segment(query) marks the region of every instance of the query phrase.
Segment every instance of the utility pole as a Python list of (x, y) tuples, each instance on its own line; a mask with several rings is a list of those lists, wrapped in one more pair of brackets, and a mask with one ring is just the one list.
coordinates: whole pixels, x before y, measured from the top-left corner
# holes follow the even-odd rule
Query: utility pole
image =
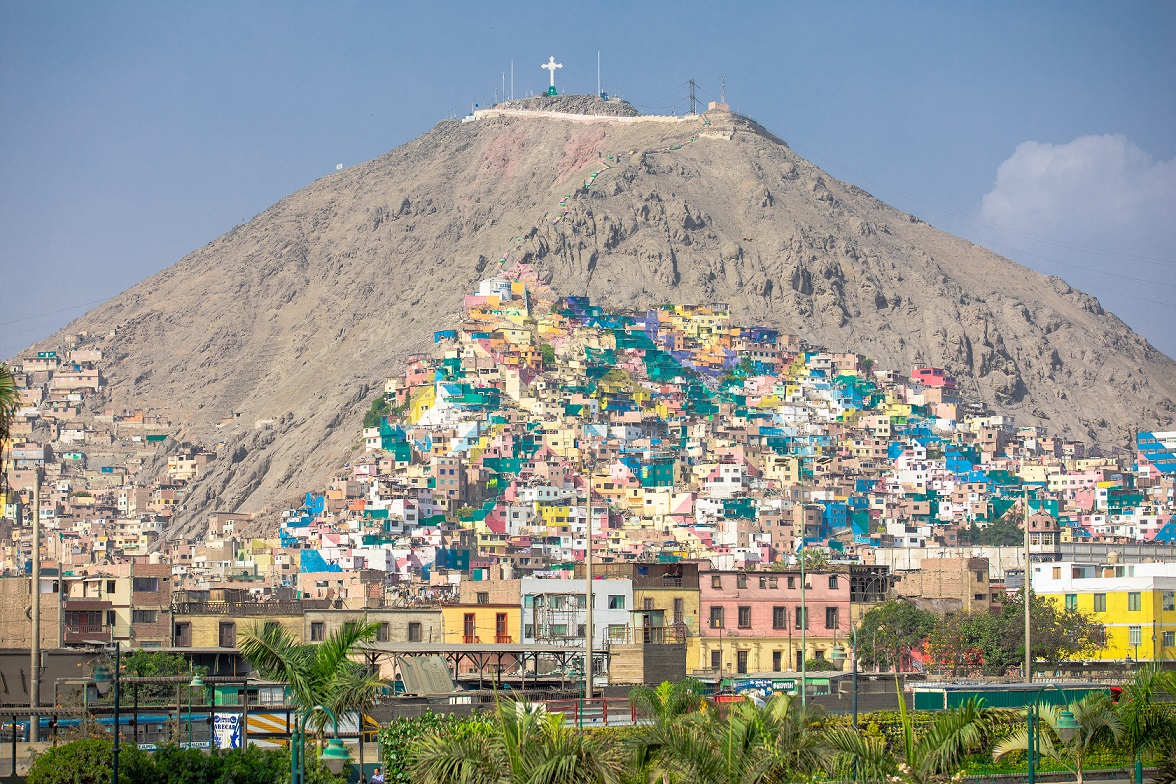
[(689, 82), (690, 93), (689, 91), (690, 111), (692, 115), (696, 114), (696, 99), (695, 90), (696, 84), (694, 79), (690, 79)]
[(1031, 630), (1031, 588), (1029, 498), (1027, 483), (1024, 487), (1024, 513), (1023, 513), (1025, 533), (1024, 544), (1025, 550), (1024, 591), (1025, 602), (1024, 617), (1025, 649), (1024, 683), (1032, 683)]
[[(586, 494), (587, 508), (587, 541), (585, 561), (586, 600), (585, 631), (585, 699), (593, 699), (593, 649), (594, 643), (593, 632), (593, 549), (592, 492), (592, 482), (593, 464), (590, 456), (585, 461), (587, 480)], [(587, 438), (587, 449), (591, 450), (591, 440)]]
[(39, 718), (36, 714), (36, 710), (39, 706), (39, 694), (41, 662), (40, 584), (41, 569), (40, 556), (40, 496), (41, 468), (38, 464), (34, 471), (32, 528), (31, 603), (31, 619), (32, 623), (30, 651), (30, 686), (29, 691), (31, 712), (30, 719), (29, 742), (39, 742)]

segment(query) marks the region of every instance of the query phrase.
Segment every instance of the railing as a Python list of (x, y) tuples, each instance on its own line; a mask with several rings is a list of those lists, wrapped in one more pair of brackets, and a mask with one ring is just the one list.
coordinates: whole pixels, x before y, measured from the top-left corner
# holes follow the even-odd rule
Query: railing
[(606, 645), (645, 644), (684, 644), (690, 635), (689, 630), (685, 625), (674, 625), (672, 626), (627, 626), (622, 630), (611, 631), (606, 640)]
[(171, 608), (174, 615), (195, 614), (250, 616), (301, 615), (308, 609), (323, 609), (301, 601), (283, 601), (264, 602), (228, 602), (206, 601), (174, 603)]
[(495, 644), (509, 644), (513, 643), (513, 637), (509, 635), (501, 634), (497, 634), (495, 638)]
[(105, 642), (110, 642), (112, 638), (112, 627), (104, 624), (77, 624), (75, 625), (66, 625), (63, 630), (63, 641), (69, 643), (83, 642), (87, 640), (97, 640)]

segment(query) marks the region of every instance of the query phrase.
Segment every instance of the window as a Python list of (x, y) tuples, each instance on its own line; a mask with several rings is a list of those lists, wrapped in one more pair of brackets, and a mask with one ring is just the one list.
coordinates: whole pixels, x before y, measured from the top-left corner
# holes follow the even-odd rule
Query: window
[(736, 651), (736, 663), (737, 673), (742, 674), (746, 674), (748, 671), (748, 651), (744, 650)]
[(751, 627), (751, 606), (738, 606), (738, 627), (746, 629)]
[(608, 609), (613, 610), (625, 610), (625, 597), (622, 595), (609, 595), (608, 600)]
[(799, 629), (803, 628), (808, 629), (807, 616), (807, 609), (803, 609), (799, 607), (795, 607), (795, 628)]
[(654, 603), (654, 599), (647, 597), (643, 598), (643, 611), (653, 611), (655, 608)]
[(1106, 612), (1106, 593), (1097, 593), (1093, 595), (1093, 611), (1097, 613)]
[(159, 577), (135, 577), (132, 581), (132, 588), (133, 592), (159, 592)]
[(496, 643), (506, 643), (510, 642), (508, 631), (508, 622), (506, 613), (497, 613), (495, 623)]
[(525, 624), (524, 629), (524, 636), (527, 638), (535, 638), (535, 628), (534, 624)]
[(484, 605), (489, 604), (489, 592), (478, 592), (476, 595), (476, 603), (480, 605)]
[(1141, 611), (1141, 594), (1138, 592), (1128, 592), (1128, 611)]
[(1137, 647), (1142, 644), (1142, 633), (1141, 626), (1135, 625), (1129, 627), (1129, 645)]
[(830, 575), (828, 578), (828, 587), (834, 590), (838, 588), (838, 575)]
[(112, 594), (116, 592), (116, 580), (106, 580), (106, 594)]
[(774, 672), (780, 672), (782, 667), (782, 651), (773, 651), (772, 658), (772, 668)]
[(419, 622), (409, 622), (408, 625), (407, 634), (409, 642), (422, 642), (422, 624)]
[(1065, 608), (1068, 610), (1077, 610), (1078, 607), (1077, 594), (1065, 594)]
[(987, 582), (986, 573), (984, 570), (975, 570), (975, 578), (976, 582)]
[(626, 626), (623, 624), (610, 624), (607, 628), (608, 637), (610, 641), (619, 641), (623, 642), (626, 638)]
[(524, 608), (529, 609), (533, 608), (535, 596), (531, 595), (526, 595), (523, 599), (523, 604)]
[(376, 642), (390, 642), (390, 623), (380, 623), (376, 631)]
[(722, 586), (721, 575), (712, 575), (711, 580), (711, 585), (712, 589), (720, 589)]
[(678, 624), (684, 623), (684, 598), (673, 598), (673, 623)]
[(788, 589), (795, 589), (795, 584), (796, 578), (793, 576), (789, 576), (787, 579), (787, 585)]
[(712, 670), (718, 671), (722, 670), (721, 651), (717, 650), (712, 650), (710, 656), (710, 666)]
[(1169, 611), (1176, 610), (1176, 592), (1172, 591), (1164, 591), (1162, 594), (1162, 611)]
[(1052, 579), (1056, 580), (1061, 579), (1061, 567), (1052, 567)]
[(235, 622), (223, 622), (219, 624), (218, 635), (219, 647), (226, 648), (236, 648)]
[(747, 576), (744, 574), (738, 574), (737, 577), (737, 589), (747, 589)]
[(839, 628), (839, 608), (835, 607), (826, 607), (825, 620), (825, 629), (835, 629)]
[(106, 625), (113, 627), (117, 622), (117, 616), (115, 610), (106, 610)]
[(1164, 648), (1172, 647), (1176, 647), (1176, 632), (1170, 631), (1166, 631), (1162, 633), (1162, 644)]
[(775, 606), (773, 609), (773, 629), (783, 629), (787, 628), (787, 607)]
[(767, 576), (759, 576), (759, 589), (763, 589), (767, 588)]
[(476, 635), (476, 615), (473, 613), (465, 613), (463, 616), (463, 642), (467, 644), (477, 642)]
[(724, 627), (724, 608), (721, 606), (712, 606), (710, 609), (710, 628), (720, 629)]
[(311, 641), (322, 641), (324, 638), (324, 630), (325, 626), (324, 622), (311, 622), (310, 635)]
[(132, 623), (139, 624), (153, 624), (157, 622), (158, 618), (158, 611), (154, 610), (136, 610), (132, 610)]

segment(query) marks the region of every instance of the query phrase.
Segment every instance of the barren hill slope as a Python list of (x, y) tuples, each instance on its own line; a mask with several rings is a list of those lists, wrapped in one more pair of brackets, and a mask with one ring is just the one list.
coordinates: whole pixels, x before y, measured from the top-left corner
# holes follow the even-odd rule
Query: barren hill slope
[[(772, 324), (832, 348), (862, 351), (886, 367), (905, 369), (916, 363), (943, 365), (960, 378), (965, 395), (1070, 435), (1121, 444), (1133, 428), (1172, 422), (1176, 365), (1085, 294), (927, 225), (822, 172), (754, 123), (724, 112), (678, 121), (643, 118), (489, 114), (467, 123), (449, 121), (381, 157), (321, 179), (74, 322), (66, 331), (118, 332), (105, 343), (113, 406), (153, 406), (183, 426), (182, 437), (208, 444), (226, 441), (225, 458), (190, 493), (183, 515), (200, 522), (210, 507), (254, 511), (316, 486), (355, 446), (361, 411), (407, 354), (427, 346), (432, 331), (454, 322), (464, 294), (476, 280), (518, 263), (529, 263), (559, 293), (585, 294), (619, 305), (722, 301), (742, 320)], [(610, 164), (585, 190), (590, 173)]]

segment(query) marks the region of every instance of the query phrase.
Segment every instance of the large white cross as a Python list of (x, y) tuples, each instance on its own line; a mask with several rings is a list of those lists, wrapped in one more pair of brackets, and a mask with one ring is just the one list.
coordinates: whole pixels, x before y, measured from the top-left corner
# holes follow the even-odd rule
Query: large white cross
[(549, 70), (550, 76), (550, 86), (554, 88), (554, 73), (555, 69), (562, 68), (562, 64), (556, 63), (553, 56), (551, 56), (547, 64), (542, 64), (541, 68)]

